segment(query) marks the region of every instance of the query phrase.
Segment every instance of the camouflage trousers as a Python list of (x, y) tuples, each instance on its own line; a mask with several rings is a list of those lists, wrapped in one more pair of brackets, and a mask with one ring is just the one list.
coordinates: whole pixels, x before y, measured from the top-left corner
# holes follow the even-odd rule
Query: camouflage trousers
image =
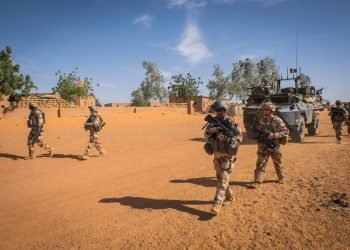
[(99, 154), (104, 154), (104, 150), (101, 144), (100, 142), (99, 144), (99, 133), (94, 131), (90, 130), (90, 139), (85, 151), (84, 155), (87, 156), (89, 156), (92, 149), (94, 147), (101, 153)]
[(231, 173), (234, 167), (234, 157), (230, 155), (222, 153), (216, 152), (214, 154), (214, 159), (213, 161), (216, 172), (217, 182), (217, 186), (215, 195), (214, 200), (214, 204), (218, 206), (219, 207), (223, 206), (222, 205), (225, 200), (232, 200), (233, 198), (233, 194), (232, 187), (229, 186), (229, 181)]
[[(340, 141), (341, 141), (344, 127), (345, 123), (344, 121), (340, 121), (338, 122), (334, 121), (333, 123), (332, 121), (334, 132), (335, 130), (337, 140)], [(348, 130), (349, 132), (349, 128), (348, 126)]]
[(257, 154), (258, 156), (256, 164), (255, 175), (255, 181), (261, 183), (263, 180), (263, 175), (265, 172), (267, 165), (269, 157), (271, 157), (275, 168), (275, 170), (279, 180), (283, 180), (284, 176), (284, 171), (282, 163), (282, 154), (280, 150), (280, 148), (273, 150), (269, 148), (264, 145), (259, 145)]
[(43, 141), (44, 132), (42, 128), (32, 128), (28, 136), (27, 145), (28, 145), (29, 155), (30, 157), (34, 157), (35, 156), (34, 145), (36, 144), (40, 147), (49, 152), (53, 151), (52, 150), (52, 147), (45, 143)]

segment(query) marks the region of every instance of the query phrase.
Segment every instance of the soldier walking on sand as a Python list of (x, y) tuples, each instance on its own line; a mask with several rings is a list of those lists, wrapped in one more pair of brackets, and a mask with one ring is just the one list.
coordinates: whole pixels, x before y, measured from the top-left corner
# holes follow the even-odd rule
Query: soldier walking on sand
[(29, 108), (31, 111), (28, 118), (27, 122), (27, 126), (31, 129), (29, 134), (28, 137), (27, 144), (28, 146), (29, 156), (25, 157), (26, 160), (35, 158), (34, 145), (37, 144), (42, 148), (48, 151), (51, 157), (53, 156), (54, 148), (51, 147), (43, 142), (44, 129), (43, 128), (46, 121), (44, 112), (39, 109), (35, 103), (29, 103)]
[(289, 133), (289, 131), (282, 120), (278, 117), (273, 114), (275, 107), (271, 102), (267, 102), (262, 104), (261, 108), (263, 112), (263, 118), (261, 119), (257, 129), (266, 133), (267, 139), (274, 143), (275, 147), (273, 149), (264, 143), (258, 138), (258, 148), (257, 155), (258, 155), (254, 177), (256, 183), (263, 183), (263, 175), (265, 171), (268, 161), (268, 160), (271, 155), (278, 179), (279, 183), (283, 184), (284, 178), (284, 172), (282, 162), (282, 154), (280, 148), (280, 144), (285, 144)]
[[(350, 117), (348, 116), (347, 121), (346, 119), (345, 124), (347, 127), (348, 137), (350, 137)], [(346, 102), (348, 103), (345, 103), (344, 108), (347, 110), (348, 114), (350, 113), (350, 102)]]
[[(233, 192), (229, 184), (230, 175), (234, 167), (234, 163), (236, 160), (236, 155), (238, 151), (239, 145), (242, 140), (242, 133), (238, 124), (226, 115), (228, 108), (227, 104), (222, 100), (217, 100), (213, 106), (216, 112), (216, 115), (212, 121), (208, 121), (208, 125), (204, 134), (208, 141), (209, 142), (205, 145), (205, 149), (208, 154), (214, 154), (214, 169), (216, 170), (217, 184), (216, 192), (213, 205), (211, 209), (211, 213), (218, 214), (223, 205), (229, 205), (233, 199)], [(229, 132), (230, 136), (221, 129), (223, 125)]]
[(338, 99), (335, 103), (336, 107), (331, 107), (331, 109), (329, 113), (329, 116), (331, 116), (331, 120), (333, 125), (333, 129), (335, 130), (337, 142), (339, 144), (343, 143), (342, 142), (342, 134), (346, 120), (347, 121), (349, 117), (348, 111), (342, 106), (342, 102), (339, 100)]
[(90, 138), (89, 143), (86, 148), (85, 152), (82, 158), (82, 159), (86, 160), (89, 159), (91, 149), (94, 147), (99, 151), (100, 155), (101, 156), (105, 156), (105, 151), (99, 141), (99, 133), (105, 124), (105, 123), (101, 117), (98, 113), (98, 109), (94, 106), (90, 106), (89, 108), (90, 112), (90, 115), (84, 125), (84, 129), (87, 131), (88, 129), (90, 133)]

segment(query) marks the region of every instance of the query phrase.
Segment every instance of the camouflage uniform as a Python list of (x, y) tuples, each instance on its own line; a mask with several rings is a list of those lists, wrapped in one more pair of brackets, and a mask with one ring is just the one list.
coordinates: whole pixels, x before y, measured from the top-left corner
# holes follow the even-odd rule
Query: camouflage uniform
[(213, 162), (215, 171), (216, 171), (217, 185), (216, 191), (214, 199), (214, 203), (215, 213), (218, 213), (225, 200), (229, 202), (233, 200), (233, 193), (232, 189), (229, 184), (230, 175), (234, 167), (234, 163), (236, 160), (236, 155), (238, 148), (239, 144), (242, 140), (242, 133), (238, 123), (233, 122), (228, 116), (222, 118), (214, 117), (217, 119), (227, 127), (231, 129), (235, 136), (232, 138), (228, 138), (228, 142), (222, 142), (217, 139), (217, 136), (210, 136), (207, 131), (214, 126), (209, 125), (205, 132), (205, 136), (208, 140), (212, 147), (214, 156)]
[(272, 158), (276, 173), (280, 182), (283, 183), (284, 173), (282, 162), (282, 154), (280, 148), (280, 141), (275, 139), (282, 138), (288, 136), (289, 131), (282, 120), (278, 116), (273, 116), (271, 121), (269, 123), (266, 117), (263, 117), (260, 122), (258, 129), (261, 130), (266, 130), (274, 134), (275, 142), (277, 146), (275, 149), (268, 148), (265, 144), (258, 142), (258, 149), (257, 153), (258, 157), (256, 164), (255, 175), (255, 181), (262, 184), (263, 179), (263, 175), (265, 171), (268, 161), (269, 157)]
[[(345, 123), (347, 126), (348, 137), (349, 135), (350, 137), (350, 121), (349, 117), (348, 117)], [(345, 109), (346, 109), (349, 115), (350, 112), (350, 104), (349, 102), (345, 105)]]
[(48, 151), (51, 157), (53, 154), (54, 148), (50, 147), (50, 146), (43, 142), (44, 130), (43, 128), (44, 124), (44, 114), (41, 110), (37, 109), (36, 105), (34, 104), (30, 104), (31, 110), (31, 111), (28, 118), (27, 124), (29, 128), (31, 128), (30, 132), (28, 136), (27, 145), (28, 145), (29, 157), (26, 157), (26, 159), (31, 159), (35, 158), (34, 146), (36, 143), (40, 147)]
[(105, 151), (100, 142), (99, 141), (99, 129), (97, 129), (100, 125), (104, 123), (100, 115), (98, 113), (97, 115), (97, 109), (93, 107), (89, 110), (96, 112), (96, 113), (90, 115), (84, 125), (85, 130), (89, 130), (90, 134), (90, 139), (85, 151), (84, 155), (84, 159), (86, 159), (90, 156), (90, 152), (93, 147), (95, 147), (99, 152), (101, 156), (105, 156)]
[(343, 107), (339, 105), (336, 107), (331, 107), (331, 109), (329, 113), (329, 116), (331, 116), (332, 124), (336, 134), (336, 138), (338, 143), (341, 143), (343, 130), (345, 125), (345, 122), (348, 118), (348, 111)]

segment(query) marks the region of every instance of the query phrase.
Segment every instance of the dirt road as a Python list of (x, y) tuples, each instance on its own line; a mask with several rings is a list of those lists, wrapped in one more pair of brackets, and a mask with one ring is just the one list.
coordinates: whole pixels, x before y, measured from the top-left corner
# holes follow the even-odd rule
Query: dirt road
[[(231, 181), (234, 189), (235, 203), (223, 209), (217, 217), (209, 213), (216, 186), (211, 157), (204, 153), (202, 137), (203, 115), (188, 115), (178, 112), (156, 110), (143, 113), (117, 113), (104, 118), (107, 124), (100, 137), (108, 155), (103, 158), (93, 157), (87, 161), (80, 161), (78, 157), (84, 150), (89, 136), (81, 127), (87, 117), (76, 117), (50, 118), (46, 127), (45, 141), (56, 148), (56, 155), (50, 159), (40, 148), (36, 150), (41, 156), (31, 161), (25, 161), (27, 128), (25, 118), (0, 119), (0, 249), (136, 249), (143, 248), (171, 249), (268, 248), (280, 248), (341, 249), (350, 248), (350, 211), (346, 204), (350, 191), (350, 153), (349, 138), (345, 138), (346, 144), (337, 145), (326, 111), (321, 113), (321, 133), (315, 137), (306, 137), (302, 144), (290, 143), (283, 147), (283, 158), (286, 171), (286, 184), (277, 184), (273, 166), (269, 161), (265, 183), (255, 189), (251, 184), (256, 158), (257, 145), (252, 141), (246, 140), (241, 147)], [(237, 121), (242, 125), (242, 118), (238, 116)]]

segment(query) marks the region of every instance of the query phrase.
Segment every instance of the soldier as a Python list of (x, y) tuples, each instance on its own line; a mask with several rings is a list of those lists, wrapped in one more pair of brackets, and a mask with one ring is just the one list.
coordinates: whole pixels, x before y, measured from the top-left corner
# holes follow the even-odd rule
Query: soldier
[(348, 118), (348, 111), (343, 107), (342, 106), (342, 102), (339, 100), (338, 99), (335, 103), (336, 107), (331, 107), (331, 109), (329, 113), (329, 116), (331, 116), (331, 120), (333, 125), (333, 129), (335, 130), (337, 142), (339, 144), (341, 144), (342, 136), (342, 132), (344, 128), (345, 122)]
[(284, 178), (284, 174), (282, 162), (282, 156), (280, 148), (280, 144), (285, 144), (289, 131), (282, 120), (278, 117), (273, 114), (275, 110), (275, 106), (270, 102), (266, 102), (261, 105), (262, 110), (264, 115), (259, 124), (258, 129), (260, 131), (267, 131), (267, 138), (275, 143), (276, 147), (275, 148), (271, 148), (260, 140), (258, 138), (258, 160), (257, 158), (255, 173), (254, 177), (256, 183), (263, 183), (263, 175), (265, 171), (268, 161), (268, 160), (271, 155), (278, 179), (279, 183), (283, 184)]
[(99, 151), (100, 155), (101, 156), (105, 156), (105, 151), (100, 143), (98, 139), (99, 133), (105, 124), (103, 120), (99, 114), (98, 113), (98, 108), (94, 106), (90, 106), (89, 108), (90, 112), (90, 116), (89, 117), (84, 125), (84, 127), (85, 131), (89, 130), (90, 132), (90, 139), (82, 159), (86, 160), (89, 159), (91, 149), (94, 147)]
[(294, 91), (293, 88), (288, 88), (287, 90), (288, 98), (288, 102), (290, 103), (294, 103), (295, 101)]
[(263, 89), (264, 94), (267, 96), (268, 96), (273, 93), (273, 87), (268, 78), (269, 77), (263, 77), (262, 79), (262, 83), (261, 85)]
[[(348, 119), (346, 121), (348, 136), (349, 138), (350, 136), (350, 119), (348, 116)], [(348, 112), (349, 115), (350, 109), (350, 102), (347, 102), (345, 106), (345, 108)]]
[(27, 122), (27, 126), (31, 129), (29, 134), (27, 143), (29, 152), (29, 156), (25, 157), (26, 160), (35, 158), (34, 146), (36, 143), (42, 148), (48, 151), (51, 157), (53, 156), (54, 148), (51, 147), (43, 142), (43, 139), (44, 131), (43, 127), (46, 121), (45, 120), (45, 114), (39, 109), (35, 103), (29, 103), (29, 108), (31, 111), (28, 118)]
[[(217, 183), (217, 187), (213, 206), (211, 210), (214, 214), (218, 214), (222, 205), (229, 205), (233, 199), (233, 194), (232, 189), (229, 185), (229, 179), (236, 160), (236, 156), (240, 142), (242, 141), (242, 134), (238, 123), (236, 123), (226, 115), (228, 108), (227, 104), (222, 100), (217, 100), (214, 104), (214, 108), (216, 112), (215, 121), (214, 123), (209, 122), (204, 134), (208, 141), (206, 150), (208, 154), (214, 154), (214, 168), (216, 171)], [(219, 123), (226, 127), (233, 136), (226, 135), (220, 128)]]

